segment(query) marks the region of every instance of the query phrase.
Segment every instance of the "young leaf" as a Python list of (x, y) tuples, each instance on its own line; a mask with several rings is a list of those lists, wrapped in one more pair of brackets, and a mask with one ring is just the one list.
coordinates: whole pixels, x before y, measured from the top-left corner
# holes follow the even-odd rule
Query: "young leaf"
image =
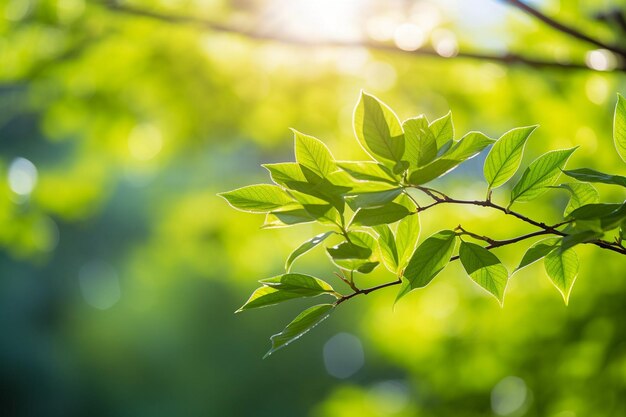
[(562, 295), (567, 306), (573, 284), (578, 273), (579, 263), (577, 255), (573, 249), (562, 250), (560, 247), (548, 254), (544, 259), (544, 263), (545, 269), (552, 282)]
[(402, 160), (405, 148), (405, 145), (402, 128), (396, 115), (390, 108), (375, 97), (362, 92), (360, 99), (355, 109), (353, 121), (355, 133), (360, 144), (370, 155), (384, 163), (389, 167), (393, 167)]
[(303, 335), (329, 316), (335, 306), (331, 304), (321, 304), (309, 308), (302, 312), (279, 333), (271, 336), (272, 348), (265, 354), (264, 359), (276, 351), (286, 346)]
[(411, 168), (415, 168), (423, 166), (435, 159), (437, 152), (437, 145), (436, 138), (430, 130), (426, 119), (423, 115), (418, 117), (407, 120), (403, 122), (403, 126), (405, 138), (405, 150), (403, 159), (408, 162)]
[(429, 284), (436, 275), (449, 263), (456, 241), (456, 234), (452, 231), (444, 230), (434, 234), (429, 237), (416, 249), (407, 266), (404, 273), (405, 282), (397, 296), (396, 301), (411, 291), (415, 289), (424, 287)]
[(307, 180), (302, 171), (300, 164), (293, 162), (287, 162), (285, 163), (263, 164), (262, 166), (268, 170), (273, 182), (290, 189), (289, 183), (306, 183)]
[(623, 220), (626, 219), (626, 202), (622, 204), (609, 203), (588, 204), (578, 208), (570, 213), (569, 217), (576, 219), (576, 228), (579, 230), (589, 229), (598, 232), (608, 231), (618, 227)]
[(296, 208), (298, 209), (284, 210), (271, 212), (266, 215), (265, 221), (261, 228), (272, 228), (285, 227), (297, 224), (312, 222), (316, 220), (303, 208)]
[(489, 189), (495, 189), (502, 185), (512, 177), (519, 167), (522, 158), (525, 145), (528, 139), (537, 126), (531, 126), (512, 129), (501, 136), (495, 143), (487, 156), (484, 165), (484, 174), (488, 184)]
[(516, 201), (520, 202), (533, 200), (545, 192), (547, 188), (555, 183), (567, 161), (576, 148), (571, 149), (551, 151), (539, 157), (530, 164), (512, 190), (510, 206)]
[(373, 227), (379, 236), (378, 240), (383, 262), (388, 270), (395, 273), (398, 268), (398, 252), (396, 246), (395, 237), (391, 229), (387, 224)]
[(548, 238), (535, 243), (530, 247), (524, 255), (519, 265), (515, 270), (515, 272), (535, 262), (544, 257), (558, 246), (560, 240), (556, 238)]
[(407, 216), (399, 221), (396, 234), (396, 244), (398, 255), (398, 268), (396, 272), (398, 273), (405, 268), (416, 248), (420, 232), (420, 228), (419, 215), (417, 213)]
[(615, 110), (614, 117), (613, 136), (615, 145), (617, 152), (625, 163), (626, 161), (626, 99), (622, 95), (618, 94), (618, 99)]
[(399, 183), (392, 172), (385, 166), (376, 162), (369, 162), (365, 161), (361, 162), (355, 162), (344, 161), (340, 162), (337, 162), (338, 167), (348, 173), (349, 175), (358, 180), (383, 182), (395, 185)]
[(434, 121), (429, 124), (429, 128), (435, 138), (438, 150), (442, 149), (445, 145), (452, 142), (454, 138), (454, 128), (453, 124), (452, 115), (449, 111), (446, 115)]
[(495, 141), (479, 132), (470, 132), (453, 145), (440, 157), (427, 165), (412, 172), (409, 177), (409, 182), (414, 185), (420, 185), (431, 181), (449, 172), (463, 162), (472, 158), (482, 151), (482, 150)]
[(308, 168), (318, 175), (324, 178), (337, 169), (332, 154), (323, 142), (316, 138), (301, 133), (293, 129), (292, 130), (294, 134), (295, 148), (295, 156), (298, 163), (303, 166)]
[(288, 291), (302, 294), (306, 296), (318, 295), (324, 293), (330, 293), (334, 292), (332, 286), (324, 281), (309, 275), (293, 273), (289, 273), (261, 280), (259, 282), (266, 286), (285, 291)]
[(372, 254), (371, 249), (354, 243), (345, 241), (339, 244), (329, 248), (326, 250), (333, 260), (358, 259), (368, 259)]
[(626, 188), (626, 177), (617, 175), (604, 174), (604, 173), (591, 169), (587, 168), (580, 168), (582, 169), (568, 170), (564, 170), (563, 173), (567, 175), (580, 181), (596, 183), (602, 183), (606, 184), (619, 185)]
[(286, 262), (285, 267), (286, 271), (289, 271), (294, 261), (299, 257), (312, 249), (336, 232), (330, 231), (320, 234), (319, 234), (301, 244), (301, 245), (290, 254)]
[(476, 244), (462, 241), (460, 245), (459, 255), (461, 263), (471, 279), (498, 299), (501, 305), (503, 304), (504, 294), (508, 280), (509, 275), (507, 269), (493, 253), (481, 246)]
[(286, 207), (292, 205), (297, 205), (294, 199), (285, 192), (282, 188), (275, 185), (263, 184), (247, 186), (231, 191), (218, 194), (226, 200), (233, 208), (243, 211), (255, 213), (264, 213)]
[(561, 241), (560, 250), (566, 250), (576, 245), (597, 239), (602, 237), (603, 233), (590, 230), (584, 230), (584, 231), (571, 234), (563, 237)]
[(599, 195), (596, 189), (591, 184), (585, 183), (563, 183), (557, 187), (567, 190), (571, 196), (569, 201), (564, 211), (564, 217), (566, 217), (574, 210), (584, 205), (599, 202)]
[(350, 224), (357, 226), (374, 226), (382, 224), (391, 224), (405, 217), (411, 213), (406, 207), (400, 204), (391, 202), (379, 207), (373, 208), (364, 208), (357, 210), (352, 219)]
[(381, 191), (362, 193), (352, 196), (347, 196), (346, 199), (347, 204), (354, 210), (361, 208), (366, 208), (379, 207), (391, 202), (403, 192), (403, 188), (396, 188), (394, 189)]
[(277, 304), (281, 302), (297, 298), (312, 297), (327, 293), (333, 293), (334, 291), (330, 285), (321, 280), (307, 275), (299, 274), (286, 274), (260, 281), (264, 285), (254, 291), (250, 297), (246, 302), (237, 312), (255, 308), (265, 307)]

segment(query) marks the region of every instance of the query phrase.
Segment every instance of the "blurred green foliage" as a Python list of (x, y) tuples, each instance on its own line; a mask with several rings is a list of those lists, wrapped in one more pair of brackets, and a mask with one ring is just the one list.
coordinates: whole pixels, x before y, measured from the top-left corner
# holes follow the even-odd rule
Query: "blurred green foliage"
[[(262, 225), (262, 218), (232, 211), (215, 193), (266, 180), (260, 163), (292, 160), (290, 126), (324, 139), (339, 159), (366, 157), (355, 144), (350, 119), (360, 89), (370, 90), (395, 108), (403, 119), (423, 112), (433, 120), (452, 109), (459, 131), (481, 130), (495, 138), (512, 127), (541, 124), (528, 143), (523, 165), (549, 149), (580, 147), (568, 164), (623, 175), (625, 170), (611, 143), (611, 121), (616, 92), (626, 92), (624, 72), (532, 68), (457, 58), (442, 59), (349, 48), (288, 45), (133, 15), (87, 0), (8, 0), (0, 4), (0, 260), (0, 380), (3, 414), (22, 416), (144, 415), (365, 416), (617, 416), (626, 414), (625, 266), (619, 255), (584, 247), (579, 254), (585, 262), (566, 308), (537, 264), (515, 274), (503, 309), (466, 279), (459, 264), (447, 269), (427, 290), (407, 297), (392, 311), (393, 290), (364, 297), (325, 322), (303, 342), (262, 362), (267, 335), (280, 330), (305, 304), (233, 316), (257, 281), (282, 271), (286, 255), (305, 239), (324, 230), (305, 225), (291, 230), (249, 232)], [(223, 0), (141, 1), (132, 4), (167, 14), (193, 16), (270, 32), (301, 28), (319, 37), (336, 35), (328, 29), (347, 21), (371, 37), (388, 22), (402, 24), (429, 12), (426, 42), (435, 42), (435, 33), (464, 50), (513, 51), (562, 61), (584, 62), (593, 47), (555, 32), (501, 3), (484, 0), (437, 2), (355, 2), (359, 13), (339, 2)], [(520, 223), (470, 207), (462, 211), (446, 207), (422, 219), (422, 237), (462, 222), (473, 230), (492, 230), (495, 238), (506, 238), (526, 231)], [(534, 5), (596, 36), (615, 41), (625, 39), (618, 26), (592, 20), (594, 13), (626, 7), (626, 3), (533, 1)], [(482, 160), (471, 160), (454, 179), (440, 185), (459, 199), (483, 193)], [(520, 203), (519, 210), (549, 222), (558, 220), (567, 201), (566, 193), (550, 193), (540, 213)], [(323, 252), (299, 260), (298, 268), (332, 280)], [(603, 201), (624, 199), (617, 187), (598, 185)], [(509, 266), (519, 261), (517, 249), (502, 248), (499, 255)], [(505, 185), (494, 192), (495, 200), (511, 192)], [(337, 371), (336, 363), (354, 366)], [(349, 360), (362, 354), (363, 364)]]

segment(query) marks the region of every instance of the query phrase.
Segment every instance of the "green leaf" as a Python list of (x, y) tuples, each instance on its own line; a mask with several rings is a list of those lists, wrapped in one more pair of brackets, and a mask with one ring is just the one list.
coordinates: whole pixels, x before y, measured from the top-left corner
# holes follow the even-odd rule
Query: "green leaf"
[(626, 219), (624, 219), (620, 225), (619, 234), (620, 239), (621, 241), (626, 240)]
[(300, 164), (293, 162), (289, 162), (285, 163), (265, 164), (261, 165), (268, 170), (272, 179), (272, 181), (279, 185), (289, 188), (289, 183), (306, 183), (307, 180), (302, 171)]
[(388, 270), (395, 273), (398, 268), (398, 252), (396, 246), (395, 237), (391, 229), (387, 224), (373, 227), (379, 236), (378, 240), (383, 262)]
[(452, 117), (452, 113), (448, 112), (446, 115), (430, 123), (429, 128), (435, 138), (438, 150), (443, 148), (447, 143), (451, 143), (454, 138), (454, 129)]
[(616, 185), (626, 187), (626, 177), (617, 175), (604, 174), (604, 173), (591, 169), (587, 168), (580, 168), (582, 169), (568, 170), (564, 170), (563, 173), (567, 175), (580, 181), (596, 183), (600, 183)]
[(232, 191), (217, 194), (223, 198), (234, 208), (243, 211), (255, 213), (265, 213), (274, 210), (290, 206), (297, 205), (294, 199), (281, 188), (275, 185), (264, 184), (246, 186)]
[(333, 172), (337, 169), (333, 156), (325, 144), (318, 139), (301, 133), (293, 129), (292, 130), (294, 134), (295, 148), (295, 156), (298, 163), (303, 166), (308, 168), (323, 178)]
[(329, 316), (335, 306), (331, 304), (321, 304), (309, 308), (302, 312), (279, 333), (271, 336), (272, 348), (265, 354), (264, 359), (276, 351), (286, 346), (303, 335)]
[(626, 99), (622, 95), (618, 94), (618, 100), (616, 105), (614, 117), (613, 134), (614, 141), (617, 152), (625, 163), (626, 161)]
[(416, 248), (420, 232), (420, 228), (419, 215), (417, 213), (407, 216), (399, 221), (396, 234), (396, 244), (398, 255), (398, 270), (395, 272), (400, 273), (405, 268)]
[(598, 232), (591, 230), (584, 230), (584, 231), (567, 235), (562, 238), (560, 250), (566, 250), (576, 245), (597, 239), (602, 237), (603, 233)]
[(373, 254), (370, 248), (361, 246), (357, 244), (350, 242), (345, 241), (327, 249), (328, 254), (330, 255), (333, 260), (358, 259), (368, 259)]
[(539, 157), (530, 164), (512, 190), (510, 206), (516, 201), (520, 202), (533, 200), (545, 192), (547, 188), (555, 183), (567, 161), (576, 148), (571, 149), (551, 151)]
[(298, 209), (279, 211), (271, 212), (266, 215), (265, 221), (261, 228), (272, 228), (285, 227), (297, 224), (312, 222), (316, 220), (303, 208), (298, 208)]
[(289, 271), (294, 261), (299, 257), (312, 249), (318, 245), (322, 242), (327, 238), (336, 232), (330, 231), (320, 234), (319, 234), (301, 244), (301, 245), (290, 254), (286, 262), (285, 267), (286, 271)]
[(464, 268), (473, 281), (493, 295), (502, 305), (504, 300), (504, 294), (507, 284), (509, 275), (506, 268), (496, 256), (488, 250), (481, 246), (473, 243), (461, 241), (459, 253), (460, 260)]
[(626, 202), (622, 204), (614, 203), (608, 203), (588, 204), (580, 207), (570, 213), (569, 217), (576, 219), (576, 227), (578, 230), (585, 229), (593, 230), (597, 232), (601, 232), (611, 230), (618, 227), (623, 220), (626, 219)]
[(566, 217), (574, 210), (584, 205), (599, 202), (599, 195), (596, 189), (591, 184), (585, 183), (563, 183), (556, 187), (564, 189), (570, 193), (570, 199), (564, 211), (564, 217)]
[(409, 119), (403, 122), (403, 126), (405, 138), (405, 150), (403, 159), (408, 162), (411, 168), (415, 168), (423, 166), (434, 160), (437, 154), (437, 145), (436, 138), (430, 130), (426, 119), (423, 115), (416, 118)]
[(397, 188), (395, 189), (372, 192), (362, 193), (352, 196), (347, 196), (346, 199), (347, 204), (354, 210), (361, 208), (366, 208), (379, 207), (391, 202), (403, 192), (403, 188)]
[(470, 132), (457, 142), (452, 145), (442, 156), (427, 165), (412, 172), (409, 177), (409, 182), (414, 185), (419, 185), (427, 183), (449, 172), (463, 162), (470, 159), (475, 156), (495, 141), (479, 132)]
[(373, 208), (364, 208), (357, 210), (352, 219), (350, 224), (357, 226), (374, 226), (382, 224), (391, 224), (405, 217), (411, 213), (406, 207), (400, 204), (391, 202), (379, 207)]
[(376, 239), (368, 233), (360, 231), (348, 232), (349, 241), (343, 242), (331, 248), (327, 248), (327, 251), (330, 256), (333, 263), (342, 269), (351, 270), (355, 270), (359, 272), (366, 273), (370, 272), (379, 263), (376, 258), (378, 247)]
[(362, 92), (360, 99), (355, 109), (353, 121), (355, 133), (360, 144), (371, 156), (390, 167), (394, 167), (397, 163), (401, 161), (405, 149), (405, 145), (402, 128), (396, 115), (390, 108), (375, 97)]
[(515, 270), (515, 272), (535, 262), (544, 257), (558, 246), (560, 240), (556, 238), (549, 238), (537, 242), (530, 247), (524, 255), (519, 265)]
[(348, 173), (349, 175), (358, 180), (383, 182), (395, 185), (399, 183), (390, 169), (385, 166), (376, 162), (369, 162), (365, 161), (361, 162), (355, 162), (343, 161), (341, 162), (337, 162), (338, 167)]
[(567, 306), (573, 284), (578, 273), (579, 263), (577, 255), (573, 249), (562, 250), (561, 248), (557, 248), (544, 257), (544, 263), (545, 269), (552, 282), (562, 295)]
[(512, 129), (504, 134), (497, 140), (487, 156), (484, 166), (484, 174), (490, 189), (498, 188), (511, 178), (515, 173), (519, 167), (523, 155), (523, 151), (528, 139), (537, 126), (531, 126)]
[(289, 300), (298, 298), (313, 297), (327, 293), (335, 293), (330, 285), (323, 281), (308, 275), (298, 274), (285, 274), (283, 275), (259, 281), (264, 285), (255, 290), (246, 302), (237, 312), (274, 305)]
[(444, 230), (434, 234), (426, 239), (415, 251), (410, 260), (407, 267), (404, 272), (405, 281), (400, 291), (397, 296), (396, 301), (410, 292), (415, 289), (424, 287), (429, 284), (436, 275), (449, 263), (456, 241), (456, 234), (452, 231)]
[(266, 286), (285, 291), (295, 292), (307, 296), (313, 296), (325, 293), (333, 293), (334, 289), (327, 282), (309, 275), (294, 273), (289, 273), (261, 280), (259, 282)]

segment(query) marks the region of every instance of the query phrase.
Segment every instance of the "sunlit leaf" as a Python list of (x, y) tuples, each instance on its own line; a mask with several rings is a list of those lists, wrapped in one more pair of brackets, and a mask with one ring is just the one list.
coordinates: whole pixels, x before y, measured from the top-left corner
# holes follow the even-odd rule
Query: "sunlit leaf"
[(366, 208), (379, 207), (391, 202), (403, 192), (403, 188), (395, 188), (395, 189), (373, 192), (362, 193), (357, 195), (345, 197), (347, 204), (354, 210), (361, 208)]
[(398, 267), (398, 252), (396, 246), (395, 237), (391, 228), (387, 225), (374, 226), (374, 229), (379, 234), (379, 245), (383, 261), (388, 270), (395, 273)]
[(357, 211), (351, 221), (351, 225), (360, 226), (374, 226), (382, 224), (391, 224), (405, 217), (411, 213), (406, 207), (400, 204), (391, 202), (379, 207), (373, 208), (365, 208), (357, 210)]
[(303, 243), (290, 254), (286, 262), (285, 267), (286, 270), (289, 271), (294, 261), (299, 257), (312, 249), (318, 245), (322, 242), (327, 238), (336, 232), (330, 231), (320, 234), (319, 234), (308, 240)]
[(297, 162), (301, 165), (310, 169), (321, 177), (325, 177), (337, 169), (332, 154), (323, 142), (316, 138), (301, 133), (292, 129), (294, 134), (295, 148), (295, 155)]
[(302, 312), (279, 333), (271, 336), (272, 348), (265, 354), (264, 359), (276, 351), (286, 346), (299, 338), (318, 324), (329, 316), (335, 306), (331, 304), (321, 304), (309, 308)]
[(626, 177), (623, 176), (606, 174), (592, 169), (586, 168), (579, 168), (581, 169), (569, 170), (564, 170), (563, 173), (567, 175), (580, 181), (596, 183), (600, 183), (618, 185), (626, 187)]
[(416, 118), (408, 119), (403, 122), (403, 126), (405, 138), (405, 150), (403, 159), (408, 162), (411, 168), (415, 168), (423, 166), (435, 159), (437, 152), (437, 145), (436, 138), (430, 130), (426, 119), (423, 115)]
[(621, 158), (626, 162), (626, 99), (622, 95), (618, 94), (618, 100), (616, 106), (614, 115), (613, 136), (616, 149)]
[(494, 189), (502, 185), (512, 177), (518, 169), (522, 159), (524, 147), (528, 139), (537, 126), (531, 126), (512, 129), (501, 136), (495, 143), (487, 156), (484, 165), (484, 174), (490, 189)]
[(591, 184), (585, 183), (563, 183), (556, 187), (564, 189), (570, 193), (570, 199), (564, 211), (564, 217), (566, 217), (574, 210), (584, 205), (599, 202), (599, 195), (596, 189)]
[(270, 228), (285, 227), (297, 224), (313, 222), (316, 219), (308, 213), (304, 208), (296, 208), (298, 209), (271, 212), (267, 214), (262, 228)]
[(473, 243), (461, 241), (459, 252), (460, 260), (465, 270), (472, 279), (480, 286), (496, 297), (502, 306), (504, 299), (504, 294), (508, 280), (509, 275), (506, 268), (496, 256), (488, 250), (481, 246)]
[(519, 265), (515, 270), (515, 272), (535, 262), (544, 257), (558, 246), (560, 240), (556, 238), (549, 238), (537, 242), (530, 247), (526, 252), (523, 257)]
[(358, 180), (383, 182), (393, 184), (398, 184), (398, 182), (391, 170), (385, 166), (376, 162), (367, 162), (369, 161), (358, 162), (342, 161), (337, 163), (338, 167), (346, 172), (354, 178)]
[(559, 291), (563, 297), (565, 304), (568, 304), (570, 294), (573, 285), (578, 273), (579, 265), (578, 257), (573, 249), (562, 250), (561, 248), (557, 248), (545, 256), (544, 261), (545, 269), (552, 282)]
[(400, 122), (395, 114), (389, 107), (373, 96), (362, 92), (354, 113), (354, 130), (360, 144), (368, 153), (388, 166), (393, 167), (402, 160), (405, 148), (405, 145), (402, 128)]
[(482, 150), (495, 141), (479, 132), (470, 132), (453, 145), (440, 157), (425, 166), (410, 173), (409, 180), (410, 184), (419, 185), (427, 183), (449, 172), (463, 162), (472, 158), (482, 151)]
[(570, 217), (576, 220), (575, 224), (578, 229), (585, 229), (585, 228), (599, 232), (611, 230), (617, 228), (626, 217), (626, 202), (621, 204), (615, 203), (609, 203), (587, 204), (576, 209), (569, 214)]
[(285, 291), (289, 291), (304, 294), (308, 296), (315, 295), (327, 292), (330, 293), (334, 292), (333, 288), (327, 282), (309, 275), (294, 273), (285, 274), (270, 278), (260, 280), (259, 282), (266, 286)]
[(429, 284), (432, 280), (449, 262), (455, 246), (456, 239), (456, 235), (453, 231), (445, 230), (436, 233), (427, 238), (415, 251), (410, 260), (403, 274), (404, 282), (400, 291), (397, 296), (396, 301), (410, 292), (415, 289), (424, 287)]
[(448, 112), (446, 115), (434, 121), (429, 124), (430, 131), (431, 131), (435, 138), (438, 150), (442, 149), (447, 144), (451, 143), (454, 138), (454, 129), (452, 117), (452, 113)]
[(416, 213), (402, 219), (399, 221), (396, 233), (396, 244), (398, 255), (398, 270), (395, 272), (399, 272), (406, 267), (410, 259), (416, 248), (420, 233), (420, 226), (419, 215)]
[(263, 184), (247, 186), (231, 191), (218, 194), (226, 200), (232, 207), (242, 211), (257, 213), (263, 213), (282, 208), (296, 204), (295, 200), (280, 187), (275, 185)]
[(567, 161), (576, 148), (571, 149), (551, 151), (535, 159), (524, 172), (522, 176), (512, 190), (510, 205), (517, 201), (523, 202), (533, 200), (545, 192), (547, 188), (555, 183)]
[(563, 237), (561, 241), (560, 250), (566, 250), (577, 245), (581, 243), (589, 242), (602, 237), (604, 233), (591, 230), (584, 230), (581, 232), (573, 233)]

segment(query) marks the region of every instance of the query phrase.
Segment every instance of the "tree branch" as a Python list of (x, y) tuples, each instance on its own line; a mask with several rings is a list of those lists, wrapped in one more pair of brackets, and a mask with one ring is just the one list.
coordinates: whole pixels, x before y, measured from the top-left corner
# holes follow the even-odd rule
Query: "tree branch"
[[(170, 24), (187, 24), (217, 32), (239, 35), (251, 39), (266, 41), (273, 41), (291, 45), (313, 47), (364, 47), (368, 49), (417, 57), (430, 57), (440, 59), (454, 59), (458, 58), (499, 63), (503, 65), (523, 65), (537, 69), (589, 70), (596, 71), (581, 63), (566, 63), (530, 57), (514, 53), (494, 54), (482, 52), (460, 51), (453, 57), (444, 57), (438, 54), (434, 49), (424, 48), (413, 51), (402, 50), (390, 44), (367, 41), (311, 41), (268, 33), (263, 33), (256, 31), (192, 16), (172, 15), (127, 5), (123, 5), (116, 2), (105, 2), (104, 5), (110, 10), (117, 13), (144, 17)], [(612, 71), (626, 72), (626, 65), (620, 65)]]
[(620, 46), (606, 43), (586, 34), (575, 28), (560, 22), (548, 16), (524, 2), (520, 0), (500, 0), (530, 15), (552, 28), (574, 38), (588, 43), (598, 47), (606, 49), (613, 52), (626, 59), (626, 50)]

